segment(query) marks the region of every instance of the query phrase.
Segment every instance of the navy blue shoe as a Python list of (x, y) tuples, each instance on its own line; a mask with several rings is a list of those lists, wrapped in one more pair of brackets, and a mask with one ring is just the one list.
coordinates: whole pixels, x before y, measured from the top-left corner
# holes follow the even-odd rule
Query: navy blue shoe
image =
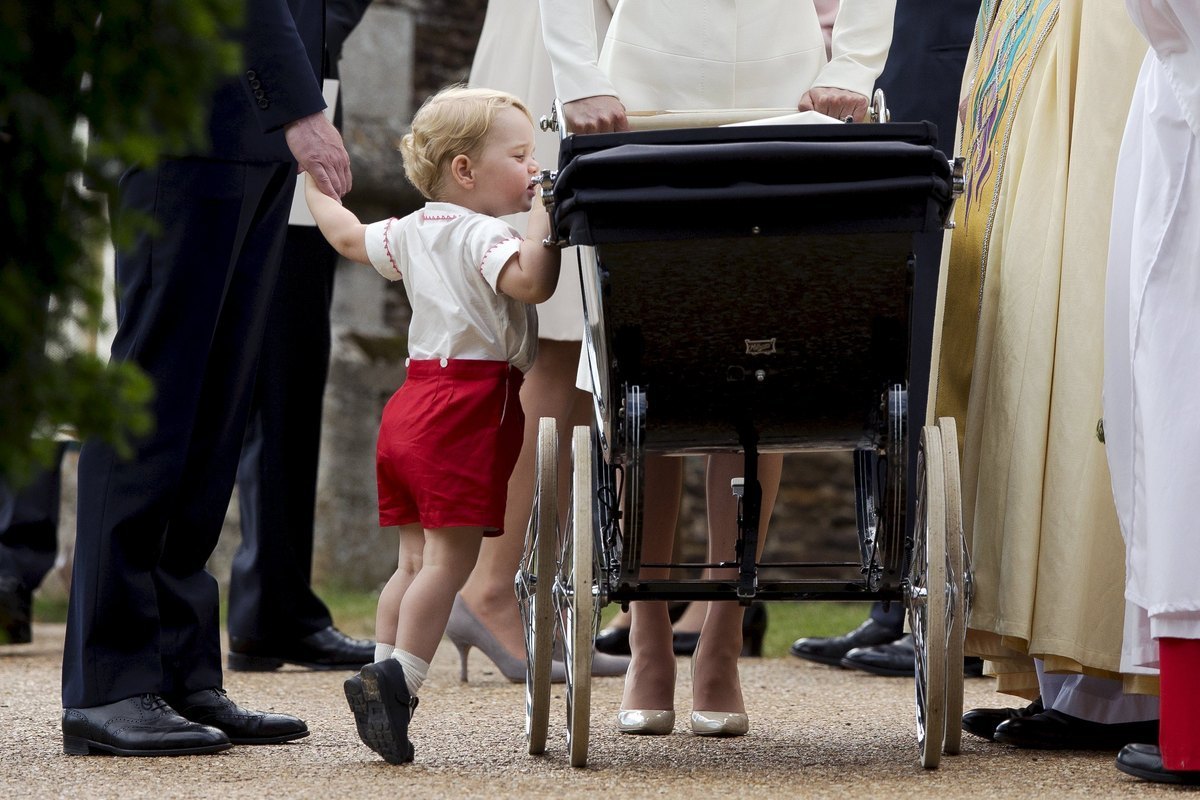
[(354, 715), (358, 732), (362, 742), (392, 765), (414, 761), (414, 748), (407, 735), (409, 723), (419, 701), (408, 692), (403, 668), (399, 661), (391, 658), (365, 666), (358, 674), (344, 681), (344, 691), (350, 708)]

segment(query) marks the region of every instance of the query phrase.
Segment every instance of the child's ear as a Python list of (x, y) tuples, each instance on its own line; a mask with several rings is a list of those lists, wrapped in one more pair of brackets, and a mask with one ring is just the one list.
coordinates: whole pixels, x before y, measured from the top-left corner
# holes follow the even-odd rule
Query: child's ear
[(450, 170), (452, 177), (457, 184), (463, 188), (473, 188), (474, 183), (473, 166), (469, 157), (465, 154), (458, 154), (452, 160), (450, 166)]

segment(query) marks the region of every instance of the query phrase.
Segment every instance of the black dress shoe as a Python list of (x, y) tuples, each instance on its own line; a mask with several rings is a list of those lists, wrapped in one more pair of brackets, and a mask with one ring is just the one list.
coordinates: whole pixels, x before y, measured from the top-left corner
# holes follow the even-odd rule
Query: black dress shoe
[(1120, 771), (1149, 781), (1174, 784), (1200, 784), (1200, 771), (1186, 771), (1168, 770), (1163, 765), (1160, 749), (1157, 745), (1138, 743), (1131, 743), (1123, 746), (1116, 758), (1116, 766)]
[(861, 670), (878, 675), (894, 677), (912, 677), (915, 673), (915, 651), (912, 634), (906, 634), (899, 639), (888, 643), (867, 647), (860, 647), (850, 650), (840, 661), (841, 666)]
[(242, 708), (229, 698), (223, 689), (211, 688), (198, 691), (178, 699), (172, 699), (171, 704), (180, 715), (191, 721), (217, 728), (225, 733), (233, 744), (253, 745), (281, 743), (305, 737), (310, 734), (304, 721), (290, 715), (259, 712)]
[(31, 639), (31, 592), (16, 576), (0, 575), (0, 645), (29, 643)]
[(872, 646), (892, 642), (898, 637), (898, 633), (893, 629), (878, 623), (872, 619), (868, 619), (857, 628), (849, 633), (838, 637), (820, 638), (813, 637), (797, 639), (791, 646), (790, 653), (796, 657), (833, 666), (839, 666), (843, 657), (850, 651), (856, 648)]
[[(743, 645), (741, 656), (761, 657), (767, 623), (767, 613), (764, 603), (752, 603), (746, 607), (743, 613), (742, 628)], [(693, 656), (700, 637), (700, 632), (673, 632), (672, 639), (673, 652), (676, 656)]]
[(599, 652), (611, 655), (631, 655), (629, 640), (629, 627), (609, 627), (601, 631), (595, 638), (595, 649)]
[(232, 745), (229, 737), (219, 729), (190, 721), (181, 716), (156, 694), (144, 694), (101, 706), (85, 708), (65, 708), (62, 715), (63, 753), (78, 755), (101, 753), (123, 756), (150, 756), (187, 755), (213, 753), (229, 749)]
[(344, 691), (349, 706), (355, 718), (356, 728), (363, 743), (391, 764), (402, 764), (414, 760), (414, 748), (407, 735), (409, 723), (418, 703), (418, 698), (411, 696), (406, 683), (403, 668), (399, 661), (391, 658), (365, 666), (358, 674), (344, 681)]
[(970, 710), (963, 714), (961, 722), (962, 730), (993, 742), (997, 726), (1011, 719), (1029, 716), (1040, 713), (1044, 710), (1040, 696), (1027, 706), (1019, 709), (1013, 708), (983, 708)]
[(674, 655), (693, 656), (700, 637), (700, 632), (672, 632), (672, 644)]
[(1016, 718), (1003, 722), (995, 728), (994, 741), (1025, 748), (1036, 749), (1099, 750), (1120, 750), (1125, 744), (1144, 742), (1158, 743), (1158, 721), (1112, 724), (1095, 723), (1052, 710), (1048, 710), (1029, 716)]
[(230, 636), (230, 650), (227, 661), (229, 669), (236, 671), (272, 671), (287, 663), (317, 670), (358, 669), (374, 660), (374, 641), (354, 639), (331, 626), (299, 639), (289, 642), (270, 643)]

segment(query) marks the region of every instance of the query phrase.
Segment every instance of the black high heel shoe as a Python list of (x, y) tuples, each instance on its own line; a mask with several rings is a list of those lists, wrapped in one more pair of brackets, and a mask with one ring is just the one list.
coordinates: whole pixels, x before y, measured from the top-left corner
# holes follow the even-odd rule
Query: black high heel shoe
[(742, 627), (743, 637), (743, 645), (742, 656), (761, 657), (763, 650), (763, 644), (767, 627), (767, 610), (765, 604), (759, 603), (753, 603), (745, 610)]
[[(743, 643), (742, 656), (761, 657), (767, 624), (767, 614), (765, 605), (761, 603), (752, 603), (744, 612), (742, 625)], [(690, 656), (694, 654), (699, 638), (699, 632), (674, 632), (673, 637), (673, 650), (676, 655)]]
[(631, 655), (629, 640), (630, 632), (629, 627), (609, 627), (600, 631), (595, 639), (595, 649), (599, 652), (611, 655)]

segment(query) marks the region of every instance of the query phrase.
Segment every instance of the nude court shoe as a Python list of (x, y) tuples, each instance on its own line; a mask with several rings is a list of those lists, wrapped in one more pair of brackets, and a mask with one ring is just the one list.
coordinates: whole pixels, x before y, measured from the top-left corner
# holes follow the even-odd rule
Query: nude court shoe
[(617, 728), (620, 733), (635, 735), (668, 735), (673, 731), (675, 720), (675, 712), (671, 710), (661, 710), (621, 709), (617, 715)]
[[(691, 729), (694, 734), (699, 736), (732, 737), (745, 735), (749, 729), (748, 714), (739, 712), (706, 711), (692, 710), (690, 717)], [(694, 679), (696, 658), (694, 654), (691, 663), (691, 673), (694, 687)]]
[(705, 736), (732, 737), (745, 735), (749, 729), (748, 715), (744, 713), (732, 712), (704, 711), (691, 711), (691, 728), (694, 735)]

